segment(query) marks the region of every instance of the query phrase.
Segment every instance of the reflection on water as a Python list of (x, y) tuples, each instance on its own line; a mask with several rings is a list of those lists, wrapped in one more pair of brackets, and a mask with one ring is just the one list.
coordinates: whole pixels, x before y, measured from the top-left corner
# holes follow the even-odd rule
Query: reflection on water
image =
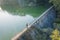
[(7, 12), (8, 11), (3, 11), (0, 7), (0, 40), (11, 40), (12, 37), (23, 30), (26, 26), (27, 23), (31, 23), (34, 19), (32, 16), (28, 15), (24, 16), (12, 15)]

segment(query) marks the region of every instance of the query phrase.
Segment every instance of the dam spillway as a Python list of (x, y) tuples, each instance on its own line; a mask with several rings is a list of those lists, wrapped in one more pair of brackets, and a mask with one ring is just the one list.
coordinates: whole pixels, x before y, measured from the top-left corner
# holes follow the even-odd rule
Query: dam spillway
[[(53, 24), (56, 17), (56, 13), (54, 7), (52, 6), (48, 9), (41, 15), (34, 21), (29, 25), (28, 24), (28, 28), (26, 28), (21, 32), (11, 39), (14, 40), (39, 40), (39, 39), (43, 40), (43, 37), (42, 39), (40, 35), (43, 35), (41, 34), (46, 33), (46, 40), (49, 40), (49, 38), (48, 34), (51, 34), (46, 32), (47, 31), (41, 31), (43, 30), (47, 30), (48, 32), (52, 32), (50, 31), (54, 29), (50, 29), (53, 28)], [(45, 37), (45, 35), (42, 36)], [(48, 29), (45, 29), (46, 28)]]

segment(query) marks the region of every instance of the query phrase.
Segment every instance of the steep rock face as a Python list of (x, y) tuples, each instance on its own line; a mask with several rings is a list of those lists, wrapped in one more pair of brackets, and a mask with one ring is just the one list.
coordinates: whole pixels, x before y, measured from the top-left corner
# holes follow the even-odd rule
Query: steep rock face
[(3, 1), (4, 0), (0, 0), (0, 7), (2, 5)]
[(18, 4), (22, 7), (29, 6), (29, 7), (36, 6), (34, 7), (38, 6), (43, 5), (48, 5), (49, 4), (49, 0), (18, 0)]
[[(5, 0), (3, 1), (5, 4), (15, 4), (16, 2), (16, 0)], [(15, 2), (15, 3), (14, 3), (14, 2)]]
[(3, 0), (2, 2), (1, 0), (1, 5), (6, 6), (17, 6), (18, 4), (17, 0)]
[(5, 5), (16, 6), (16, 5), (21, 7), (25, 7), (30, 6), (28, 7), (38, 6), (42, 5), (49, 4), (48, 1), (50, 0), (1, 0), (3, 1), (0, 0), (1, 3), (0, 4)]
[(35, 6), (35, 4), (36, 0), (0, 0), (0, 4), (3, 5), (11, 5), (9, 6), (19, 5), (20, 7), (31, 6)]
[(20, 7), (31, 6), (36, 6), (36, 0), (18, 0), (18, 5), (19, 3)]

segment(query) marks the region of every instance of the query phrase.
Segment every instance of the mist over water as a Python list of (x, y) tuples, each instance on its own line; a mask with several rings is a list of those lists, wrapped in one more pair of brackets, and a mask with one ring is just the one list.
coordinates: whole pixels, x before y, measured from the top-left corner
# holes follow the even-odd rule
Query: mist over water
[(4, 10), (2, 10), (1, 6), (0, 9), (0, 40), (11, 40), (12, 37), (16, 35), (16, 34), (20, 32), (25, 28), (26, 28), (26, 24), (28, 23), (29, 24), (35, 19), (33, 17), (29, 15), (23, 16), (13, 15), (8, 12)]

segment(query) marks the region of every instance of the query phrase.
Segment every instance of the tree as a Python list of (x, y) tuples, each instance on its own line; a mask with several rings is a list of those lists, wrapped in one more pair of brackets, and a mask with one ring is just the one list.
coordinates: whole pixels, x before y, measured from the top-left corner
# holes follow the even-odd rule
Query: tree
[(60, 40), (60, 31), (59, 33), (58, 29), (55, 29), (50, 36), (52, 40)]
[(50, 1), (55, 7), (59, 14), (60, 12), (60, 0), (50, 0)]

